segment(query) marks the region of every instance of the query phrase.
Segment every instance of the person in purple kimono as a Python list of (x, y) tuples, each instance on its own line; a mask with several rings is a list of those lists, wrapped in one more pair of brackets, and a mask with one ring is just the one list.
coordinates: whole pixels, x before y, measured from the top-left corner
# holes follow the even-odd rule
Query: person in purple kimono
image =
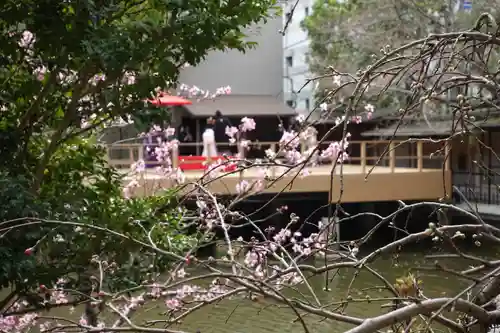
[(143, 141), (146, 166), (146, 168), (153, 168), (158, 166), (159, 162), (155, 153), (155, 149), (165, 138), (163, 132), (159, 131), (152, 131), (146, 135)]

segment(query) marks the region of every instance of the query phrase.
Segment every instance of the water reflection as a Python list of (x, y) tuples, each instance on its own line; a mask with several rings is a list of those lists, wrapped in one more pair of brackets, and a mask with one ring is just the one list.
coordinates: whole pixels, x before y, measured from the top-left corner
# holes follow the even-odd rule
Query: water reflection
[[(203, 333), (210, 332), (227, 333), (272, 332), (304, 332), (303, 328), (291, 309), (261, 300), (253, 301), (246, 299), (235, 299), (221, 302), (219, 304), (203, 308), (188, 318), (177, 328), (194, 332), (198, 330)], [(368, 272), (362, 270), (352, 283), (354, 269), (340, 269), (335, 276), (330, 272), (329, 292), (324, 290), (325, 282), (325, 276), (318, 276), (311, 278), (309, 282), (322, 302), (340, 304), (347, 296), (347, 291), (352, 282), (350, 290), (351, 299), (344, 312), (352, 316), (365, 318), (382, 313), (381, 306), (390, 302), (386, 301), (380, 302), (377, 298), (388, 297), (392, 296), (382, 289), (383, 283)], [(401, 254), (396, 262), (390, 255), (373, 263), (371, 267), (384, 275), (391, 282), (408, 273), (409, 269), (417, 267), (425, 263), (422, 253)], [(444, 276), (431, 271), (414, 271), (423, 281), (425, 294), (430, 297), (451, 295), (465, 285), (457, 281), (455, 277)], [(320, 333), (325, 332), (343, 332), (351, 327), (351, 325), (332, 321), (306, 315), (305, 320), (311, 332)], [(468, 263), (458, 260), (454, 260), (446, 263), (449, 268), (456, 268), (466, 267)], [(307, 289), (302, 287), (301, 292), (307, 295)], [(367, 294), (370, 298), (370, 303), (366, 299)], [(293, 294), (292, 290), (288, 292), (289, 296)]]
[[(204, 307), (188, 316), (179, 326), (170, 328), (191, 332), (210, 333), (253, 333), (304, 332), (302, 325), (298, 322), (295, 314), (290, 308), (261, 299), (252, 300), (239, 297)], [(383, 283), (366, 270), (360, 271), (353, 283), (354, 269), (340, 269), (335, 273), (329, 273), (328, 278), (324, 275), (311, 277), (308, 281), (323, 304), (334, 304), (340, 306), (347, 297), (348, 289), (350, 298), (344, 313), (351, 316), (363, 318), (375, 316), (388, 311), (380, 308), (389, 300), (378, 301), (380, 298), (393, 296), (383, 289)], [(414, 268), (425, 266), (429, 267), (433, 265), (433, 260), (425, 260), (425, 253), (435, 253), (435, 249), (424, 247), (410, 253), (403, 253), (397, 256), (387, 255), (369, 265), (392, 283), (398, 278), (407, 274), (410, 270), (422, 280), (425, 295), (429, 297), (451, 296), (466, 285), (466, 281), (462, 282), (455, 277), (441, 274), (431, 270), (419, 270)], [(353, 326), (347, 324), (307, 315), (303, 318), (310, 331), (316, 333), (337, 333), (344, 332)], [(148, 321), (166, 320), (165, 307), (162, 301), (155, 304), (149, 303), (134, 315), (133, 320), (136, 324), (141, 325)], [(443, 263), (448, 268), (457, 270), (467, 268), (472, 263), (456, 259), (444, 259)], [(304, 299), (304, 295), (310, 295), (306, 287), (302, 285), (299, 291), (284, 290), (288, 296)], [(483, 249), (475, 249), (475, 255), (491, 257), (498, 255), (497, 249), (487, 247)], [(67, 309), (54, 309), (49, 315), (68, 317)], [(77, 319), (81, 314), (80, 309), (68, 316)], [(329, 291), (325, 291), (325, 280), (329, 281)], [(313, 297), (307, 297), (311, 302)], [(195, 271), (190, 274), (201, 273)], [(366, 301), (369, 295), (370, 302)]]

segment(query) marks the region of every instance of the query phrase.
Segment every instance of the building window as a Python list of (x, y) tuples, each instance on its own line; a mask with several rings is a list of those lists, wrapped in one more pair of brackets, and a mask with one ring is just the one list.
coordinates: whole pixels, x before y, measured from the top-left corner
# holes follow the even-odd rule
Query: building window
[(305, 107), (308, 112), (310, 109), (310, 102), (309, 98), (306, 98), (305, 101)]
[(292, 18), (292, 13), (289, 12), (285, 14), (285, 19), (286, 17), (285, 24), (289, 24), (291, 22)]
[(287, 67), (292, 67), (293, 65), (293, 58), (292, 56), (288, 56), (285, 58)]
[(309, 16), (309, 7), (305, 7), (304, 11), (305, 9), (305, 16)]

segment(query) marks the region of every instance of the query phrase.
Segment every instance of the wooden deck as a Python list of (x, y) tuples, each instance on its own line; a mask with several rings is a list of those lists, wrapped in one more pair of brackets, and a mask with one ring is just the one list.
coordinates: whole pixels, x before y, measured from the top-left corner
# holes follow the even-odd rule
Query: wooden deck
[[(263, 168), (255, 167), (241, 171), (231, 172), (216, 172), (209, 175), (202, 171), (184, 171), (184, 187), (181, 192), (191, 192), (196, 188), (202, 186), (213, 193), (220, 195), (237, 195), (237, 185), (244, 183), (256, 186), (260, 184), (258, 193), (302, 192), (332, 192), (331, 201), (354, 202), (363, 202), (405, 200), (437, 200), (451, 195), (451, 171), (445, 162), (439, 168), (438, 157), (433, 157), (432, 167), (426, 167), (426, 158), (423, 154), (423, 148), (421, 143), (417, 143), (417, 156), (398, 156), (397, 149), (393, 149), (382, 159), (378, 156), (368, 155), (362, 150), (375, 143), (361, 143), (361, 156), (350, 158), (349, 162), (342, 167), (337, 164), (332, 178), (331, 174), (333, 165), (324, 165), (305, 168), (307, 175), (303, 175), (303, 166), (293, 168), (275, 167), (268, 168), (265, 173)], [(177, 186), (175, 181), (160, 174), (155, 169), (148, 169), (139, 179), (140, 186), (133, 191), (133, 195), (150, 195), (159, 191)], [(128, 173), (130, 169), (121, 169), (123, 173)], [(132, 178), (126, 177), (125, 182), (129, 182)], [(416, 163), (408, 163), (409, 159)], [(402, 164), (408, 166), (397, 166)], [(119, 163), (124, 163), (122, 159)], [(262, 176), (267, 175), (266, 179)]]

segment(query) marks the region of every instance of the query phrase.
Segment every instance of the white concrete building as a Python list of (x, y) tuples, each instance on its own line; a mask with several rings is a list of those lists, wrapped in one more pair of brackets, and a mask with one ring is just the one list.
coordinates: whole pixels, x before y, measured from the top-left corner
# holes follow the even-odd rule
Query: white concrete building
[[(283, 84), (283, 59), (282, 36), (280, 32), (282, 28), (282, 17), (278, 16), (268, 20), (266, 24), (258, 24), (248, 28), (246, 32), (248, 41), (257, 42), (257, 46), (244, 53), (234, 50), (225, 52), (219, 51), (209, 52), (204, 61), (196, 66), (184, 68), (180, 74), (179, 83), (195, 86), (213, 93), (220, 87), (231, 86), (231, 95), (221, 96), (212, 100), (193, 100), (193, 104), (179, 109), (172, 113), (171, 125), (176, 127), (183, 123), (183, 119), (190, 118), (193, 124), (188, 124), (194, 133), (200, 134), (206, 123), (206, 119), (214, 115), (216, 110), (220, 110), (223, 115), (238, 119), (245, 116), (261, 118), (259, 128), (264, 127), (263, 123), (269, 126), (271, 132), (276, 130), (278, 126), (278, 116), (284, 119), (295, 115), (295, 111), (284, 103)], [(133, 137), (137, 134), (133, 126), (108, 130), (102, 140), (110, 143)]]
[(244, 53), (235, 50), (226, 52), (214, 51), (208, 54), (204, 62), (194, 67), (185, 68), (181, 73), (179, 82), (213, 92), (220, 87), (231, 86), (231, 95), (218, 98), (213, 101), (203, 101), (186, 107), (194, 117), (205, 117), (213, 114), (219, 108), (224, 115), (232, 115), (257, 116), (261, 114), (271, 114), (288, 115), (294, 112), (284, 104), (283, 89), (282, 85), (283, 79), (283, 61), (282, 36), (279, 32), (282, 28), (282, 17), (275, 17), (264, 24), (260, 24), (250, 28), (246, 32), (249, 41), (258, 42), (256, 47)]
[(308, 112), (314, 109), (313, 84), (309, 84), (305, 86), (307, 79), (311, 77), (308, 66), (306, 62), (306, 57), (309, 47), (307, 32), (301, 28), (301, 23), (312, 11), (314, 0), (299, 0), (295, 7), (295, 1), (289, 1), (284, 7), (283, 25), (286, 33), (283, 39), (283, 86), (284, 98), (287, 103), (294, 106), (298, 112)]
[(203, 62), (194, 67), (185, 68), (181, 73), (179, 82), (213, 91), (222, 86), (231, 86), (233, 94), (254, 95), (274, 95), (278, 96), (281, 92), (281, 78), (282, 58), (283, 50), (276, 46), (281, 44), (281, 17), (277, 17), (264, 24), (256, 25), (246, 30), (248, 41), (258, 42), (256, 47), (244, 53), (234, 50), (225, 52), (217, 51), (210, 52)]

